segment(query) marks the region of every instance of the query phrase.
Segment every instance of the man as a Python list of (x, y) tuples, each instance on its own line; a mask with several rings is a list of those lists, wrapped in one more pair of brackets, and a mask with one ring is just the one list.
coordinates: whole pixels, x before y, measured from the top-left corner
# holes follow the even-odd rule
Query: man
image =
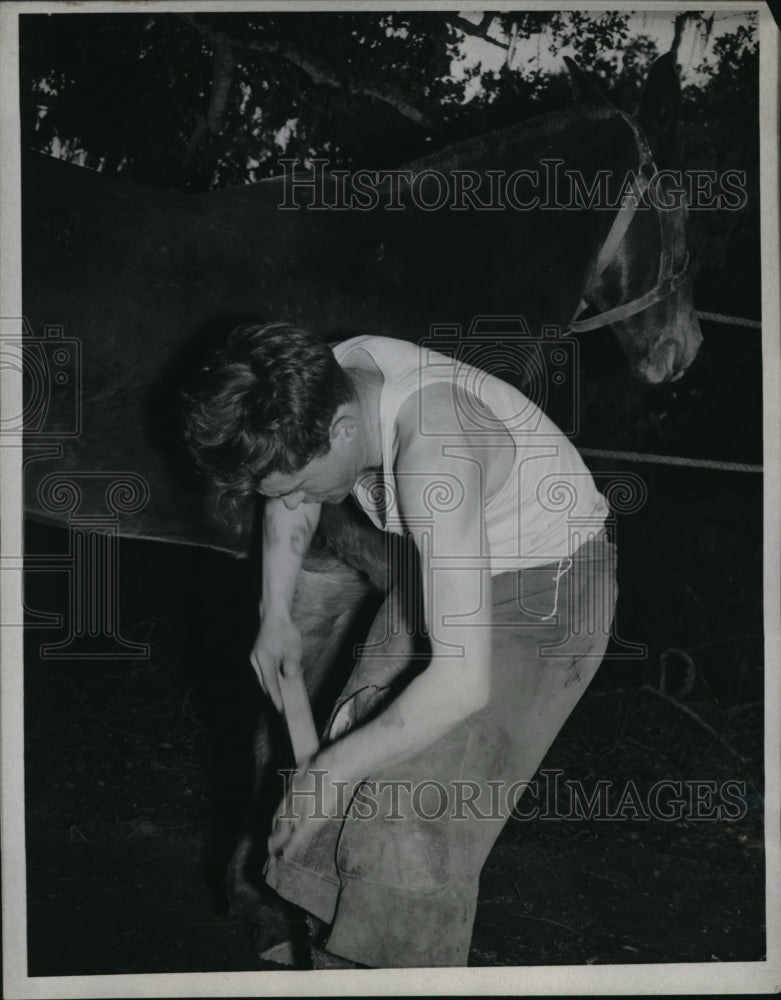
[(324, 948), (349, 963), (375, 967), (464, 965), (467, 960), (481, 868), (496, 838), (551, 743), (598, 667), (608, 642), (615, 598), (615, 557), (603, 527), (609, 509), (574, 448), (538, 407), (506, 382), (440, 353), (382, 337), (359, 336), (331, 348), (317, 337), (283, 324), (239, 327), (188, 402), (188, 439), (193, 453), (229, 503), (255, 492), (265, 496), (260, 630), (250, 657), (262, 688), (281, 711), (280, 675), (297, 671), (303, 642), (291, 612), (299, 572), (323, 506), (355, 501), (376, 529), (412, 540), (420, 556), (420, 588), (430, 657), (410, 670), (399, 650), (410, 650), (408, 635), (384, 614), (378, 617), (317, 753), (291, 781), (269, 837), (268, 885), (322, 923)]

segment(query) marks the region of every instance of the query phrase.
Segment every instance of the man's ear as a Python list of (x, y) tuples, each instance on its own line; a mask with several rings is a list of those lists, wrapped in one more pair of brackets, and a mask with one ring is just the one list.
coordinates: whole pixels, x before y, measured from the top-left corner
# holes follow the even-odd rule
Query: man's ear
[(340, 414), (338, 411), (331, 425), (330, 432), (330, 439), (332, 444), (338, 436), (343, 436), (348, 439), (354, 436), (357, 432), (358, 427), (355, 417), (348, 413)]

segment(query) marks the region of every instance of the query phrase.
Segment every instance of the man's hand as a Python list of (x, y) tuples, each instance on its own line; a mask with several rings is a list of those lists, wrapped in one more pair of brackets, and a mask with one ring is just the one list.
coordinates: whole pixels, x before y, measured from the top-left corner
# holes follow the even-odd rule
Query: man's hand
[(281, 613), (267, 615), (263, 620), (256, 640), (250, 655), (250, 660), (263, 690), (270, 698), (278, 711), (282, 712), (283, 708), (279, 677), (281, 672), (286, 677), (290, 677), (300, 670), (302, 651), (302, 640), (300, 632), (289, 617)]
[(265, 502), (263, 518), (263, 552), (262, 556), (263, 594), (260, 606), (261, 628), (249, 657), (263, 690), (271, 699), (278, 711), (283, 711), (279, 682), (280, 670), (286, 676), (293, 676), (300, 667), (302, 648), (301, 634), (290, 618), (296, 581), (306, 551), (320, 516), (321, 504), (302, 504), (290, 511), (282, 500), (269, 498)]

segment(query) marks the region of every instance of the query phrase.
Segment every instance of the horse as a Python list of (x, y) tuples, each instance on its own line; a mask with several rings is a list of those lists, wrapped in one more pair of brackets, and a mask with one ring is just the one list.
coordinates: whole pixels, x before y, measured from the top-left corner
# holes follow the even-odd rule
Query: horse
[[(509, 366), (520, 381), (545, 393), (553, 382), (546, 332), (557, 328), (564, 353), (572, 357), (572, 331), (610, 323), (637, 379), (656, 383), (678, 377), (694, 359), (701, 340), (685, 257), (685, 208), (642, 210), (635, 205), (608, 211), (592, 205), (577, 211), (551, 203), (520, 210), (509, 205), (432, 210), (420, 201), (433, 179), (523, 173), (557, 164), (562, 176), (589, 179), (609, 169), (609, 198), (617, 198), (628, 171), (640, 176), (671, 164), (681, 91), (671, 58), (663, 57), (650, 70), (636, 119), (611, 108), (579, 67), (569, 66), (578, 105), (451, 146), (409, 164), (393, 179), (401, 210), (316, 210), (295, 200), (301, 179), (295, 172), (250, 186), (203, 194), (149, 189), (35, 154), (25, 156), (23, 176), (23, 302), (27, 336), (22, 339), (30, 388), (25, 403), (25, 506), (30, 515), (65, 525), (74, 511), (103, 510), (106, 489), (95, 470), (129, 473), (139, 498), (122, 509), (117, 530), (124, 536), (207, 546), (241, 556), (247, 554), (254, 511), (244, 511), (236, 535), (224, 533), (213, 519), (208, 496), (181, 453), (174, 405), (183, 374), (199, 362), (203, 348), (237, 322), (281, 320), (316, 329), (332, 341), (363, 332), (421, 342), (434, 331), (456, 333), (463, 347), (475, 317), (488, 316), (494, 332), (479, 335), (479, 366)], [(78, 496), (71, 505), (56, 502), (56, 486), (66, 480)], [(338, 177), (324, 174), (325, 200), (337, 198)], [(588, 320), (574, 318), (585, 302), (598, 314)], [(527, 192), (515, 181), (516, 202)]]

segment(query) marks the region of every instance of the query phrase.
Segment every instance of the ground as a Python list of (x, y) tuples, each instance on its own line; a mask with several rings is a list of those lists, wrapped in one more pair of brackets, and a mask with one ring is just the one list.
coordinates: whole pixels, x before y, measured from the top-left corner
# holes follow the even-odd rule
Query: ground
[[(646, 473), (653, 503), (619, 521), (619, 636), (647, 644), (645, 657), (607, 660), (542, 765), (591, 791), (599, 779), (611, 782), (612, 805), (631, 779), (643, 801), (658, 780), (741, 782), (738, 818), (662, 820), (653, 818), (510, 820), (484, 869), (469, 963), (481, 966), (611, 963), (757, 961), (765, 955), (763, 826), (761, 546), (758, 515), (762, 487), (751, 478), (706, 473), (683, 489), (678, 470)], [(54, 629), (28, 630), (25, 687), (29, 972), (33, 975), (208, 971), (274, 968), (256, 958), (251, 929), (228, 914), (222, 886), (224, 869), (240, 825), (251, 782), (250, 737), (260, 697), (245, 655), (254, 629), (253, 567), (206, 551), (125, 541), (120, 544), (122, 631), (125, 638), (150, 643), (148, 660), (78, 662), (41, 659), (38, 646), (63, 636)], [(29, 573), (26, 600), (32, 610), (62, 609), (67, 598), (65, 574)], [(55, 553), (68, 544), (66, 532), (29, 525), (28, 550)]]

